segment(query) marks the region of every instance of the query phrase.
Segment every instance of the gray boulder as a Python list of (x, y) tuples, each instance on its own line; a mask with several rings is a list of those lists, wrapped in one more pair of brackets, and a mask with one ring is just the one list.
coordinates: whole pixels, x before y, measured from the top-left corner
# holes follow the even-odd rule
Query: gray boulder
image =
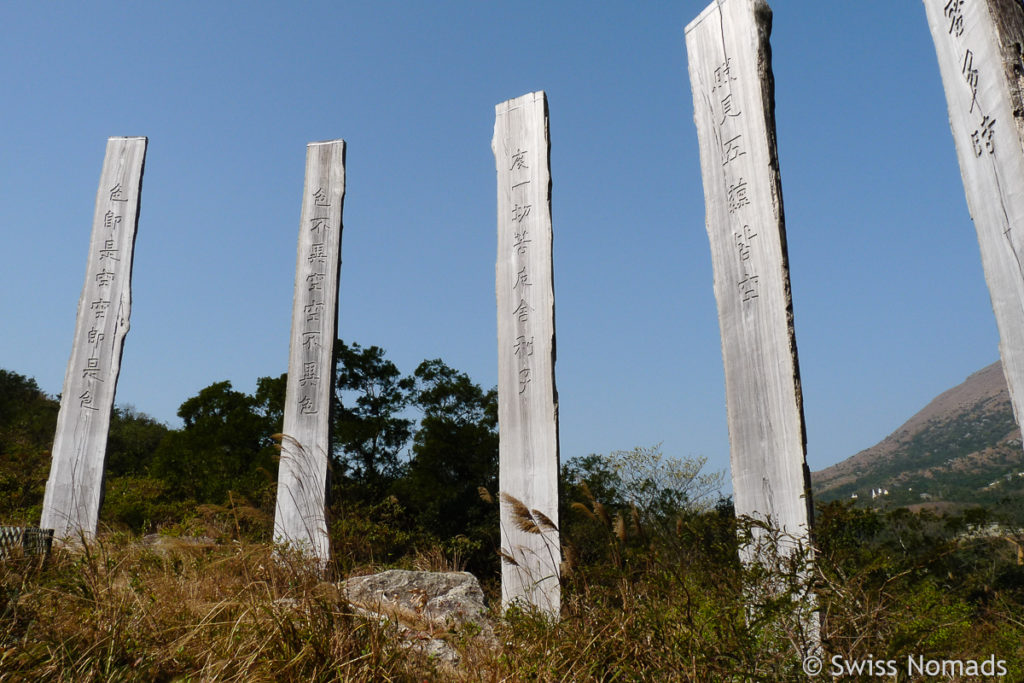
[(476, 577), (466, 572), (436, 572), (397, 570), (389, 570), (376, 574), (351, 578), (338, 585), (346, 600), (361, 613), (381, 619), (386, 619), (396, 624), (407, 646), (418, 650), (428, 656), (453, 664), (459, 661), (459, 654), (446, 638), (459, 630), (484, 638), (493, 638), (493, 630), (487, 618), (487, 608), (483, 592)]

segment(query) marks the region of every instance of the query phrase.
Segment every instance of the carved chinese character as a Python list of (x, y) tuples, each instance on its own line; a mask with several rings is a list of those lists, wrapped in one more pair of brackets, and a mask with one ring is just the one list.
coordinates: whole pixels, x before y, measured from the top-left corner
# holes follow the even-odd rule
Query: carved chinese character
[(307, 351), (311, 351), (320, 346), (319, 332), (303, 332), (302, 335), (303, 336), (302, 343), (304, 347)]
[(524, 205), (515, 204), (512, 210), (513, 221), (520, 224), (526, 216), (528, 216), (531, 210), (532, 206), (528, 204)]
[(98, 408), (93, 405), (94, 401), (94, 398), (91, 391), (87, 390), (78, 397), (80, 401), (80, 407), (91, 410), (98, 410)]
[(88, 332), (88, 344), (98, 344), (102, 342), (105, 337), (105, 334), (95, 328), (91, 328)]
[(325, 275), (324, 273), (313, 273), (307, 276), (308, 291), (323, 290), (323, 283)]
[(979, 127), (971, 135), (972, 146), (976, 157), (980, 157), (986, 150), (989, 154), (994, 154), (994, 149), (993, 128), (995, 121), (988, 116), (984, 116)]
[(303, 365), (303, 373), (299, 380), (301, 386), (306, 386), (310, 384), (316, 385), (319, 381), (319, 364), (314, 361), (312, 362), (305, 362)]
[(316, 206), (328, 207), (330, 204), (328, 196), (326, 192), (322, 188), (318, 188), (313, 194)]
[(99, 376), (101, 369), (99, 365), (100, 359), (98, 358), (88, 358), (86, 366), (83, 370), (83, 379), (87, 378), (95, 380), (102, 381)]
[(105, 259), (116, 261), (120, 261), (118, 254), (119, 252), (113, 239), (104, 240), (104, 248), (98, 251), (100, 255), (99, 257), (101, 261)]
[(518, 307), (512, 312), (519, 320), (519, 321), (524, 323), (528, 321), (530, 308), (523, 298), (521, 299)]
[(96, 276), (96, 281), (99, 286), (109, 286), (115, 278), (115, 274), (112, 272), (106, 271), (104, 267)]
[(94, 314), (94, 319), (98, 321), (104, 318), (110, 304), (110, 301), (102, 300), (98, 300), (90, 303), (90, 307)]
[(302, 398), (299, 402), (300, 409), (300, 413), (305, 414), (316, 414), (318, 411), (313, 398), (307, 395)]
[(118, 183), (110, 189), (110, 201), (126, 202), (128, 197), (125, 197), (121, 184)]
[(527, 386), (531, 380), (530, 378), (531, 370), (528, 366), (519, 370), (519, 394), (525, 393)]
[(945, 6), (944, 10), (944, 14), (950, 21), (950, 27), (948, 33), (951, 35), (962, 36), (964, 29), (964, 25), (963, 10), (964, 0), (949, 0)]
[(739, 209), (750, 204), (749, 198), (747, 196), (747, 183), (741, 177), (736, 184), (728, 186), (728, 197), (729, 213), (734, 213)]
[(979, 74), (978, 70), (973, 68), (973, 53), (970, 49), (966, 50), (962, 73), (972, 93), (972, 100), (969, 112), (972, 113), (977, 101), (977, 95), (979, 79)]
[(751, 247), (750, 240), (758, 234), (753, 232), (748, 225), (744, 225), (741, 232), (734, 232), (737, 247), (741, 261), (745, 261), (749, 260)]
[(529, 277), (527, 272), (527, 268), (525, 266), (520, 270), (518, 271), (515, 282), (512, 289), (515, 290), (521, 286), (525, 288), (533, 285), (529, 281)]
[(311, 245), (311, 248), (307, 259), (310, 265), (316, 263), (321, 265), (325, 263), (327, 254), (326, 255), (325, 244), (321, 243), (315, 243)]
[(323, 242), (325, 239), (325, 234), (329, 229), (329, 218), (323, 217), (311, 218), (311, 230), (314, 234), (314, 239), (318, 242)]
[(722, 114), (722, 119), (719, 125), (723, 125), (728, 118), (735, 118), (740, 116), (742, 112), (737, 109), (734, 110), (732, 98), (732, 93), (728, 93), (725, 97), (721, 98)]
[(525, 162), (525, 157), (528, 152), (518, 149), (512, 155), (512, 165), (509, 170), (523, 169), (527, 169), (528, 167)]
[(108, 210), (104, 217), (104, 227), (109, 228), (116, 228), (122, 221), (122, 217), (116, 214), (112, 211)]
[(322, 313), (324, 306), (323, 302), (314, 302), (304, 306), (304, 313), (306, 317), (306, 322), (313, 322), (321, 320)]
[(723, 143), (723, 153), (722, 151), (723, 160), (722, 165), (724, 166), (738, 158), (738, 156), (745, 155), (747, 152), (741, 150), (739, 142), (741, 135), (737, 135)]
[(731, 58), (727, 57), (725, 61), (714, 70), (714, 84), (711, 91), (714, 92), (720, 88), (726, 87), (729, 82), (738, 80), (731, 74)]
[(524, 228), (520, 231), (514, 232), (514, 242), (513, 247), (518, 254), (522, 255), (526, 253), (527, 249), (527, 244), (532, 241), (528, 238), (528, 230)]
[(525, 336), (518, 336), (514, 345), (514, 355), (518, 357), (525, 357), (533, 355), (533, 349), (534, 337), (531, 336), (528, 340)]
[(758, 297), (757, 290), (759, 276), (755, 275), (745, 274), (744, 278), (737, 283), (742, 295), (742, 301), (746, 302)]

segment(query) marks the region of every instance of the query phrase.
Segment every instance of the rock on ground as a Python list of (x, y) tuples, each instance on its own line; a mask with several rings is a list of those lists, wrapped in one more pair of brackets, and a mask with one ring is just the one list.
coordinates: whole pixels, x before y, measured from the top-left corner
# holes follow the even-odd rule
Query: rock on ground
[(435, 572), (400, 570), (390, 570), (376, 574), (351, 578), (341, 583), (340, 587), (346, 600), (361, 612), (396, 623), (408, 647), (418, 649), (425, 655), (453, 664), (459, 661), (459, 654), (443, 636), (470, 624), (476, 626), (480, 635), (493, 637), (493, 632), (487, 617), (487, 608), (483, 592), (476, 577), (466, 572)]

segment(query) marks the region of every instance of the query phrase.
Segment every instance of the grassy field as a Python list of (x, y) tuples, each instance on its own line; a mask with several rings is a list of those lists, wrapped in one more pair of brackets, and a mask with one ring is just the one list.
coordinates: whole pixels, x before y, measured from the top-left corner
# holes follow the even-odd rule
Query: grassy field
[[(817, 565), (808, 576), (804, 557), (779, 562), (777, 572), (736, 562), (736, 544), (747, 530), (715, 511), (678, 518), (674, 528), (654, 529), (619, 519), (594, 520), (588, 536), (567, 539), (562, 618), (556, 623), (516, 609), (501, 617), (495, 609), (496, 576), (481, 577), (491, 600), (495, 637), (481, 638), (473, 627), (441, 634), (462, 657), (455, 667), (421, 654), (393, 624), (359, 617), (343, 599), (332, 576), (329, 581), (300, 563), (275, 556), (270, 545), (229, 540), (197, 544), (165, 537), (157, 546), (125, 533), (103, 535), (79, 549), (56, 549), (48, 560), (16, 556), (0, 563), (0, 681), (360, 681), (679, 680), (683, 681), (804, 680), (799, 652), (807, 646), (806, 588), (817, 596), (827, 673), (829, 661), (904, 660), (912, 656), (941, 660), (983, 660), (991, 655), (1005, 662), (1008, 680), (1024, 680), (1024, 572), (1011, 545), (990, 539), (936, 542), (928, 517), (888, 518), (835, 505), (819, 519)], [(453, 559), (436, 548), (406, 556), (397, 565), (422, 569), (451, 569)], [(902, 553), (890, 552), (891, 543), (904, 544)], [(363, 566), (358, 574), (380, 568)]]

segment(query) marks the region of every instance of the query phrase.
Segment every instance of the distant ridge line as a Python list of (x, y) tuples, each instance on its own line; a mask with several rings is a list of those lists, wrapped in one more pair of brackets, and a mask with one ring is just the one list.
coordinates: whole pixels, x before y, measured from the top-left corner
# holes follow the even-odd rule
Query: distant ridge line
[[(840, 462), (812, 473), (812, 484), (815, 495), (824, 494), (839, 487), (854, 483), (870, 475), (872, 471), (882, 466), (893, 468), (904, 464), (907, 471), (913, 470), (917, 464), (910, 457), (902, 464), (898, 460), (911, 441), (933, 429), (959, 418), (971, 411), (997, 412), (1011, 409), (1009, 393), (999, 360), (969, 375), (962, 383), (941, 393), (878, 444), (863, 450)], [(1002, 436), (999, 442), (1015, 437), (1020, 438), (1019, 427)]]

